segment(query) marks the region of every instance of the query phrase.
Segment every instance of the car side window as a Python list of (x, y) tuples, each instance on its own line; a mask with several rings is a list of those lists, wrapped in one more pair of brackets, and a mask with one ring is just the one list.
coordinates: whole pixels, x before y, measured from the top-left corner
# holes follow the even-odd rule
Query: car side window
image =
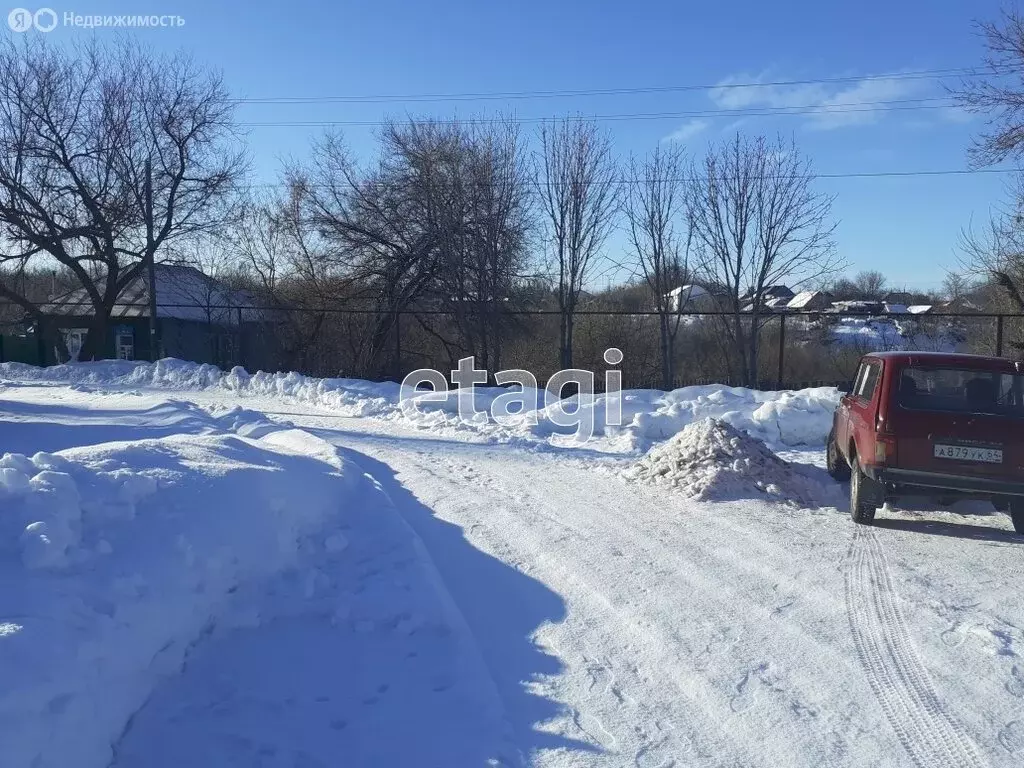
[(854, 394), (859, 398), (869, 402), (872, 399), (880, 377), (881, 369), (881, 365), (877, 363), (866, 363), (864, 372), (859, 378), (857, 388)]
[(858, 369), (850, 394), (856, 396), (860, 390), (861, 386), (867, 367), (868, 367), (866, 363), (861, 363)]

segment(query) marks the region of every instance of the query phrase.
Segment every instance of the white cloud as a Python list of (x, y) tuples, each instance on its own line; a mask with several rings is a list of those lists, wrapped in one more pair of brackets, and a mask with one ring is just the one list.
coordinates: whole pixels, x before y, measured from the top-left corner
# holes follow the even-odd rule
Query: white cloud
[(709, 125), (709, 121), (700, 119), (691, 119), (685, 123), (676, 130), (662, 139), (665, 142), (684, 142), (694, 137), (704, 131)]
[(807, 112), (806, 118), (810, 127), (823, 130), (876, 123), (885, 116), (885, 105), (876, 105), (875, 102), (905, 99), (921, 92), (924, 85), (923, 81), (896, 77), (867, 78), (845, 83), (812, 83), (788, 85), (755, 85), (772, 81), (767, 72), (759, 75), (738, 75), (724, 79), (708, 93), (717, 108), (729, 110), (779, 110), (784, 114), (788, 109), (800, 113)]
[[(850, 126), (871, 124), (879, 121), (886, 113), (873, 108), (877, 102), (889, 102), (908, 98), (921, 90), (921, 81), (917, 80), (882, 78), (864, 80), (838, 91), (823, 102), (821, 112), (812, 116), (811, 123), (813, 127), (826, 130)], [(886, 105), (876, 105), (884, 109)]]
[[(718, 83), (718, 87), (709, 91), (709, 96), (716, 106), (722, 109), (776, 108), (793, 107), (818, 103), (828, 96), (821, 84), (809, 84), (785, 86), (771, 85), (759, 85), (771, 80), (766, 72), (755, 76), (743, 74), (726, 78)], [(753, 85), (746, 86), (738, 84), (749, 84)]]

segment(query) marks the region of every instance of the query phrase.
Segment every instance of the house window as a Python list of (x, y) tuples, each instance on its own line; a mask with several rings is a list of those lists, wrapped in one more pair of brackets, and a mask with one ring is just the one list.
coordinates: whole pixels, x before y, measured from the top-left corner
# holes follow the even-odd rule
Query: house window
[(117, 358), (125, 360), (135, 360), (134, 338), (134, 334), (131, 326), (119, 326), (115, 332), (115, 349)]

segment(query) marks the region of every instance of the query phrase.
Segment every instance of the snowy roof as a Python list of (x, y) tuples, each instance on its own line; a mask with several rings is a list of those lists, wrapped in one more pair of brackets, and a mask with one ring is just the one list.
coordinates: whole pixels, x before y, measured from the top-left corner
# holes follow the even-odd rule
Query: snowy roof
[[(776, 297), (793, 298), (794, 292), (788, 286), (780, 284), (775, 284), (766, 286), (762, 289), (761, 294), (763, 298)], [(754, 289), (750, 289), (740, 298), (747, 299), (752, 299), (758, 292)]]
[(934, 309), (932, 305), (912, 305), (907, 307), (907, 312), (911, 314), (925, 314), (930, 312)]
[(905, 314), (909, 312), (908, 308), (905, 304), (895, 303), (889, 303), (885, 304), (885, 313), (892, 314)]
[(831, 302), (831, 294), (823, 291), (804, 291), (797, 294), (789, 301), (787, 306), (792, 309), (804, 309), (817, 297), (824, 297)]
[(676, 297), (685, 294), (689, 300), (710, 295), (709, 291), (701, 286), (688, 284), (674, 288), (669, 292), (668, 296)]
[(859, 300), (849, 300), (847, 301), (838, 301), (833, 303), (833, 309), (836, 311), (845, 311), (861, 313), (882, 312), (885, 306), (880, 302)]
[[(190, 265), (160, 264), (154, 270), (157, 304), (157, 316), (231, 325), (238, 323), (238, 307), (253, 307), (256, 303), (255, 297), (247, 291), (233, 289)], [(111, 316), (117, 318), (149, 317), (149, 288), (147, 274), (143, 270), (120, 294)], [(43, 311), (49, 314), (69, 316), (91, 316), (94, 310), (85, 289), (77, 289), (44, 305)], [(263, 320), (262, 310), (242, 309), (242, 321)]]

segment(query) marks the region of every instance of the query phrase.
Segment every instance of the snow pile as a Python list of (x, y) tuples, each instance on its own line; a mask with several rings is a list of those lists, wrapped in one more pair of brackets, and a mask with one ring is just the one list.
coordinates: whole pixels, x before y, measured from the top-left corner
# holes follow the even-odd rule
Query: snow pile
[(690, 424), (670, 440), (653, 448), (625, 474), (631, 479), (677, 489), (687, 495), (701, 500), (720, 501), (762, 496), (784, 501), (790, 501), (805, 507), (818, 507), (826, 494), (819, 484), (778, 457), (763, 443), (723, 421), (708, 418)]
[[(16, 363), (0, 364), (0, 377), (16, 381), (45, 381), (76, 384), (187, 390), (219, 389), (243, 396), (280, 397), (323, 408), (345, 416), (397, 419), (417, 428), (437, 433), (470, 429), (498, 441), (553, 442), (576, 431), (576, 425), (552, 417), (557, 408), (593, 425), (592, 435), (604, 442), (597, 447), (619, 451), (640, 451), (671, 436), (689, 424), (713, 416), (774, 446), (824, 446), (840, 394), (835, 388), (816, 388), (797, 391), (768, 392), (715, 385), (684, 387), (667, 393), (657, 390), (627, 390), (621, 393), (621, 421), (617, 425), (608, 424), (609, 395), (580, 395), (560, 401), (545, 398), (545, 391), (530, 390), (523, 394), (501, 387), (476, 387), (472, 390), (475, 415), (463, 419), (458, 413), (458, 393), (453, 390), (439, 397), (428, 392), (416, 398), (415, 409), (401, 408), (398, 383), (377, 383), (353, 379), (320, 379), (295, 373), (248, 373), (239, 366), (226, 373), (212, 366), (167, 359), (155, 363), (107, 361), (38, 368)], [(500, 397), (505, 404), (509, 395), (526, 401), (525, 409), (496, 423), (491, 412)]]
[(891, 317), (841, 317), (831, 329), (834, 340), (841, 344), (846, 344), (870, 351), (901, 350), (921, 350), (954, 352), (965, 339), (950, 323), (930, 323), (924, 328), (919, 318), (906, 317), (915, 314), (914, 308), (901, 305), (891, 305)]
[[(339, 535), (340, 517), (362, 477), (330, 445), (302, 431), (278, 429), (257, 439), (228, 434), (186, 435), (74, 448), (53, 454), (5, 454), (0, 461), (0, 622), (0, 733), (4, 766), (53, 765), (107, 766), (111, 759), (111, 747), (160, 679), (180, 669), (189, 647), (211, 629), (237, 588), (262, 583), (313, 551), (345, 546)], [(231, 419), (250, 427), (259, 423), (243, 413), (229, 412)]]
[(823, 446), (831, 429), (832, 417), (840, 397), (839, 391), (831, 387), (814, 388), (797, 391), (766, 392), (742, 388), (709, 385), (687, 387), (668, 392), (625, 392), (623, 408), (624, 431), (641, 447), (672, 436), (688, 425), (709, 418), (717, 419), (768, 443), (789, 446)]

